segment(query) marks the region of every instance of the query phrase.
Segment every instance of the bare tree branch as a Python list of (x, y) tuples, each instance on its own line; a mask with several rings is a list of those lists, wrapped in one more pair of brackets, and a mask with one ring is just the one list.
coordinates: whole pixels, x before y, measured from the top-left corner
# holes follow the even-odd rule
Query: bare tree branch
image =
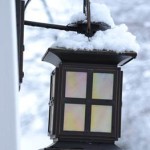
[(43, 5), (45, 9), (44, 10), (46, 13), (48, 17), (49, 22), (53, 22), (53, 19), (47, 4), (46, 0), (42, 0), (41, 2)]

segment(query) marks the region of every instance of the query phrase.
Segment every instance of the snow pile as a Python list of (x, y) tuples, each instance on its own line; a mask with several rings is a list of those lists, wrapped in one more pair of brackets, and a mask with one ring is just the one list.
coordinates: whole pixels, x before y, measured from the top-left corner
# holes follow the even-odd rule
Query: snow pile
[(90, 38), (89, 38), (82, 34), (79, 34), (75, 32), (68, 32), (57, 40), (52, 46), (52, 47), (56, 47), (69, 49), (78, 50), (113, 50), (117, 52), (132, 51), (137, 51), (139, 50), (139, 46), (136, 41), (136, 37), (131, 34), (132, 33), (127, 32), (128, 29), (126, 25), (122, 24), (122, 25), (116, 27), (105, 31), (100, 31), (96, 32), (94, 36)]
[(104, 4), (92, 3), (91, 4), (91, 21), (94, 22), (104, 22), (109, 25), (113, 28), (115, 25), (113, 20), (111, 16), (109, 8), (105, 5)]
[[(94, 22), (103, 22), (109, 24), (111, 27), (112, 28), (105, 31), (97, 31), (94, 35), (93, 37), (89, 38), (82, 34), (79, 34), (75, 32), (65, 32), (62, 37), (61, 35), (57, 40), (52, 46), (52, 47), (57, 48), (64, 48), (76, 50), (112, 50), (117, 52), (132, 51), (139, 51), (140, 48), (137, 42), (136, 41), (136, 37), (129, 32), (127, 26), (124, 24), (118, 25), (120, 26), (115, 26), (114, 22), (110, 14), (110, 12), (106, 5), (103, 4), (91, 3), (91, 21)], [(80, 20), (85, 20), (85, 15), (82, 13), (77, 13), (79, 14), (75, 16), (70, 20), (73, 22), (82, 21)]]
[(84, 13), (82, 12), (80, 12), (76, 14), (71, 17), (70, 22), (71, 23), (75, 23), (79, 21), (86, 21), (86, 17)]
[[(91, 3), (90, 7), (91, 11), (91, 22), (104, 22), (112, 27), (116, 26), (115, 25), (110, 13), (110, 11), (106, 5), (102, 4), (95, 3)], [(84, 13), (82, 12), (80, 12), (76, 14), (71, 17), (70, 22), (72, 23), (76, 22), (75, 23), (79, 21), (84, 21), (82, 22), (86, 21), (86, 17)]]

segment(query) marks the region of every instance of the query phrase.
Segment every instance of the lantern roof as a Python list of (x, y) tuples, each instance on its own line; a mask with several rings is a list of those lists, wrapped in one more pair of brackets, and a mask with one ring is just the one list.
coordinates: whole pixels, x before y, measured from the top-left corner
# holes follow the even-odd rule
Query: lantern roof
[(133, 51), (119, 52), (120, 53), (113, 51), (109, 50), (94, 50), (90, 51), (76, 50), (76, 51), (74, 50), (62, 48), (49, 48), (43, 57), (42, 60), (50, 63), (57, 67), (58, 67), (60, 63), (79, 63), (96, 64), (104, 64), (109, 65), (122, 66), (124, 65), (133, 59), (136, 58), (137, 54), (137, 53)]

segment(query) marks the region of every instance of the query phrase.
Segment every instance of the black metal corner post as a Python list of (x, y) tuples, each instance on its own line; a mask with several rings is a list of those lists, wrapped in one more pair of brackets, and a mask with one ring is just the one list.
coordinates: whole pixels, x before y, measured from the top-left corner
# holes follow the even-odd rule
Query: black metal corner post
[(20, 90), (20, 85), (22, 82), (24, 74), (23, 69), (23, 59), (24, 43), (23, 45), (24, 39), (24, 6), (25, 2), (21, 0), (20, 2), (20, 0), (16, 0), (16, 13), (17, 29), (17, 44), (18, 48), (17, 46), (18, 50), (18, 65), (19, 81), (19, 88)]

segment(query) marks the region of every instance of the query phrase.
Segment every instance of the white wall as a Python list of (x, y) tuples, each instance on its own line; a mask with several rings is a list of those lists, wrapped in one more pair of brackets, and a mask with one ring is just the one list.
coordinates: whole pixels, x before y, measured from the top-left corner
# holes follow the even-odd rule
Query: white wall
[(16, 113), (17, 111), (17, 101), (18, 87), (17, 58), (17, 54), (16, 35), (16, 31), (15, 10), (15, 0), (0, 0), (0, 149), (3, 150), (18, 150), (18, 138), (17, 134), (18, 130), (18, 121)]

